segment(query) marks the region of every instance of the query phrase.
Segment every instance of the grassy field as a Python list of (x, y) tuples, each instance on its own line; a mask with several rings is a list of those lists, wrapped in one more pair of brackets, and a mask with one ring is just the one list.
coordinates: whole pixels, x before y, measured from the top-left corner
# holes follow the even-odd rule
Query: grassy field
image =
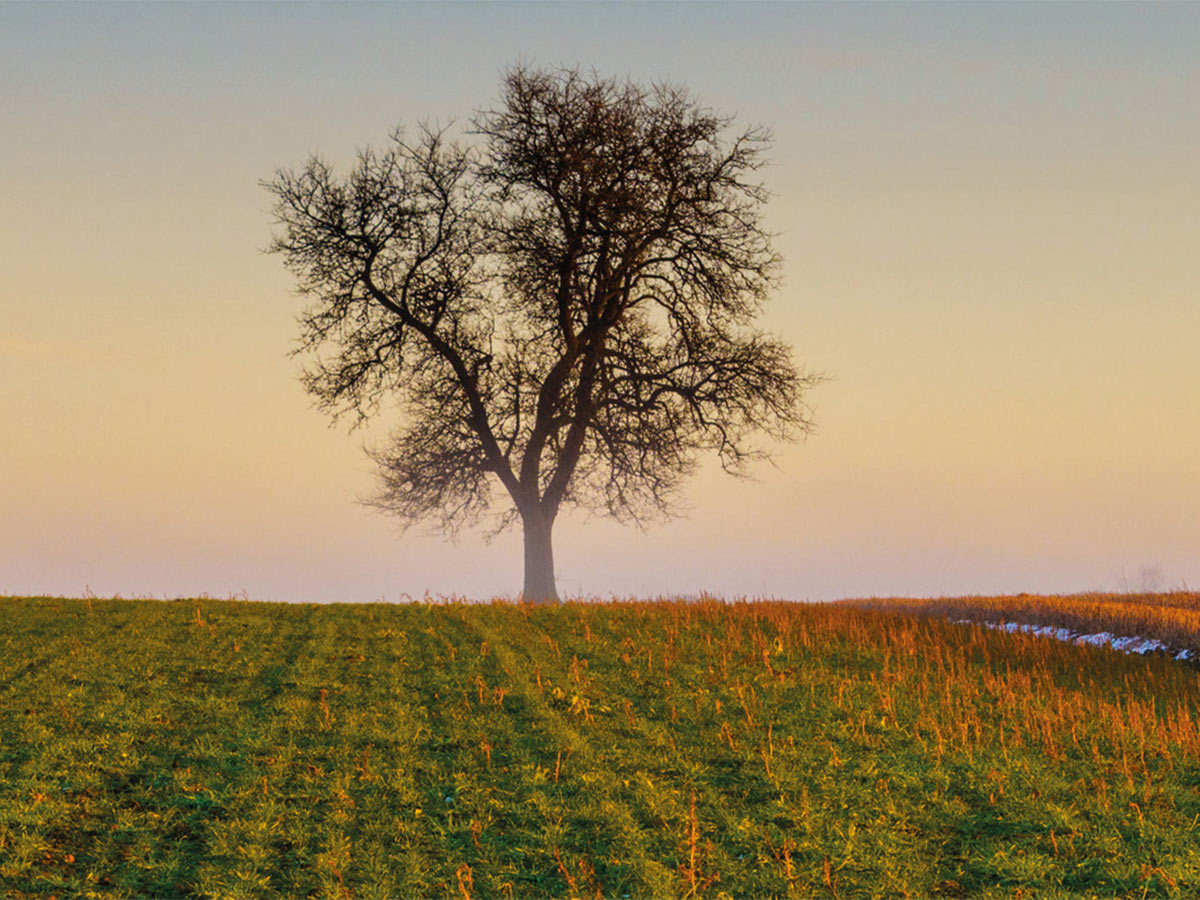
[(841, 605), (678, 603), (569, 604), (551, 608), (455, 604), (294, 606), (228, 601), (119, 601), (0, 598), (0, 895), (7, 897), (705, 897), (1090, 896), (1195, 897), (1200, 890), (1200, 677), (1189, 665), (948, 622), (943, 616)]

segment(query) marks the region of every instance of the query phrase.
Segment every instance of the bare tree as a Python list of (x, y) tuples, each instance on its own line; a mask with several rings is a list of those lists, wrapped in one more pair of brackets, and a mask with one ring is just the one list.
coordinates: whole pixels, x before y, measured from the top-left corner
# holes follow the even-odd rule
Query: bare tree
[(506, 72), (500, 106), (477, 114), (463, 144), (426, 125), (411, 141), (397, 129), (386, 151), (361, 150), (354, 169), (342, 180), (318, 157), (263, 184), (277, 199), (274, 244), (312, 303), (300, 318), (305, 387), (328, 413), (365, 419), (395, 400), (403, 425), (386, 448), (372, 452), (383, 478), (375, 505), (405, 522), (430, 521), (448, 531), (480, 520), (498, 484), (509, 498), (497, 527), (521, 522), (524, 533), (524, 598), (535, 601), (557, 600), (550, 530), (561, 508), (575, 506), (636, 522), (677, 511), (680, 485), (707, 450), (735, 475), (766, 453), (751, 437), (790, 438), (811, 428), (802, 392), (818, 379), (795, 368), (789, 345), (754, 328), (754, 319), (776, 283), (779, 261), (759, 216), (768, 194), (756, 180), (770, 135), (757, 127), (726, 137), (733, 118), (714, 114), (678, 85), (642, 86), (567, 69), (537, 70), (519, 66)]

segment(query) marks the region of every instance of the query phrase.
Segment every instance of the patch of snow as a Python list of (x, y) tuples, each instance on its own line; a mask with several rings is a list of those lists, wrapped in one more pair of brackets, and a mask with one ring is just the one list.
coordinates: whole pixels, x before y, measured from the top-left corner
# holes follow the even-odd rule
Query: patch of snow
[(1151, 639), (1135, 637), (1119, 637), (1111, 640), (1111, 646), (1116, 649), (1141, 655), (1151, 652), (1169, 649), (1166, 645), (1155, 639)]
[(1116, 636), (1106, 631), (1095, 633), (1082, 634), (1063, 627), (1012, 622), (978, 622), (967, 619), (954, 620), (955, 624), (977, 624), (992, 629), (998, 629), (1011, 633), (1021, 632), (1043, 637), (1050, 637), (1060, 641), (1099, 647), (1110, 647), (1121, 652), (1142, 655), (1154, 652), (1174, 653), (1173, 658), (1180, 661), (1196, 658), (1197, 654), (1187, 648), (1174, 652), (1174, 648), (1156, 639), (1133, 636)]

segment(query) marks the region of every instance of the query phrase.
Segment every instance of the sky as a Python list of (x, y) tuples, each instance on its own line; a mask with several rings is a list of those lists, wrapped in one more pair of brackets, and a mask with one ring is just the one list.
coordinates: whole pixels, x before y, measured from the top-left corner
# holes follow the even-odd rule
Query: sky
[(1200, 4), (83, 4), (0, 3), (0, 595), (242, 596), (295, 602), (372, 601), (431, 595), (512, 596), (521, 588), (520, 535), (464, 532), (455, 543), (417, 528), (406, 531), (360, 502), (376, 484), (364, 450), (391, 422), (349, 434), (311, 406), (291, 356), (303, 303), (279, 257), (264, 253), (272, 232), (271, 200), (259, 183), (317, 151), (344, 170), (358, 147), (383, 145), (394, 125), (467, 118), (496, 101), (502, 72), (513, 63), (581, 66), (605, 75), (685, 83), (705, 104), (774, 130), (767, 214), (785, 276), (761, 323), (790, 342), (800, 364), (829, 378), (809, 395), (818, 429), (740, 482), (706, 466), (688, 486), (689, 515), (642, 531), (599, 518), (560, 516), (554, 539), (560, 593), (592, 597), (697, 594), (814, 600), (887, 595), (925, 596), (1200, 586)]

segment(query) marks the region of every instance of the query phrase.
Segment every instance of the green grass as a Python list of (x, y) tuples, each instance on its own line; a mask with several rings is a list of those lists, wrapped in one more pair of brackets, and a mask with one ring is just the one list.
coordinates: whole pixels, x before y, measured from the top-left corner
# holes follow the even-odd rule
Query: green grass
[(0, 895), (27, 896), (615, 897), (1196, 896), (1200, 888), (1200, 687), (1194, 668), (898, 614), (839, 607), (776, 604), (434, 605), (297, 606), (223, 601), (98, 601), (0, 598)]

